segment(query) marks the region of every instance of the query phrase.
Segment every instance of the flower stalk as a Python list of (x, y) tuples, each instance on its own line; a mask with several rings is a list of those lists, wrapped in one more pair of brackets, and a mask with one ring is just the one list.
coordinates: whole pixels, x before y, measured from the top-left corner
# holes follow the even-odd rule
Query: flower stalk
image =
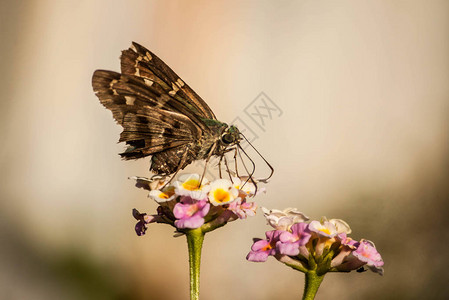
[(305, 274), (305, 284), (304, 289), (303, 300), (313, 300), (315, 297), (320, 285), (324, 278), (324, 273), (323, 275), (319, 275), (314, 271), (307, 271)]
[(205, 233), (199, 228), (187, 230), (186, 235), (187, 240), (189, 257), (190, 289), (190, 300), (199, 300), (200, 277), (200, 273), (201, 253)]

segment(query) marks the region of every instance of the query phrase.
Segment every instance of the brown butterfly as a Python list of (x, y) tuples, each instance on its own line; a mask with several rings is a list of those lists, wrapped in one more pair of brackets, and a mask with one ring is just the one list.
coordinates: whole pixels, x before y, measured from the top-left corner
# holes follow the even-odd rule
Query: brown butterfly
[[(119, 142), (125, 142), (129, 147), (120, 155), (126, 160), (152, 156), (150, 170), (159, 175), (168, 175), (176, 173), (194, 161), (204, 159), (209, 160), (211, 156), (218, 156), (222, 158), (227, 151), (245, 151), (239, 146), (243, 136), (235, 125), (230, 126), (217, 120), (213, 112), (201, 97), (194, 92), (175, 72), (153, 53), (134, 41), (129, 49), (122, 51), (121, 60), (121, 73), (103, 70), (96, 70), (93, 75), (92, 82), (93, 88), (100, 101), (107, 109), (111, 110), (114, 118), (123, 128)], [(268, 164), (272, 172), (273, 168)]]

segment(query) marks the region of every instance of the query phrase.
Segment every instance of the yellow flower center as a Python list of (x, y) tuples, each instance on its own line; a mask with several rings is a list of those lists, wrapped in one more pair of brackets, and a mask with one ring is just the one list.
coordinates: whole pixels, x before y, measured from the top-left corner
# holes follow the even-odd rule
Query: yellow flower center
[(325, 233), (329, 235), (330, 235), (330, 230), (327, 228), (324, 228), (320, 229), (320, 231)]
[(230, 196), (229, 192), (221, 188), (219, 188), (214, 191), (214, 197), (217, 202), (224, 203), (230, 201)]
[(170, 197), (168, 195), (164, 193), (160, 193), (159, 196), (159, 198), (163, 199), (167, 199)]
[(183, 188), (184, 188), (191, 191), (198, 190), (200, 186), (199, 181), (199, 180), (192, 178), (193, 179), (189, 179), (182, 184)]
[(271, 244), (268, 244), (261, 249), (262, 251), (266, 251), (272, 249), (272, 248)]

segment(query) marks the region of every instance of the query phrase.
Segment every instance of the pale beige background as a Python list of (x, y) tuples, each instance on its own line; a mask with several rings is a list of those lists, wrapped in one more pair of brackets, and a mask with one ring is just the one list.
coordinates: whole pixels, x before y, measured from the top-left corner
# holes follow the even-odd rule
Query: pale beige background
[[(220, 120), (227, 122), (243, 114), (243, 108), (263, 90), (285, 113), (268, 124), (255, 143), (277, 170), (266, 195), (257, 198), (260, 204), (272, 208), (296, 207), (313, 218), (325, 216), (345, 219), (353, 227), (353, 237), (374, 240), (386, 263), (384, 278), (371, 273), (329, 274), (319, 292), (318, 299), (447, 299), (449, 294), (447, 269), (448, 212), (449, 30), (449, 3), (444, 1), (50, 1), (2, 1), (0, 5), (1, 60), (1, 120), (0, 299), (188, 299), (188, 279), (186, 244), (183, 238), (171, 238), (172, 229), (163, 225), (151, 226), (146, 236), (138, 238), (133, 231), (132, 207), (151, 212), (156, 206), (126, 178), (133, 175), (147, 175), (148, 161), (122, 162), (117, 155), (124, 147), (116, 144), (120, 130), (92, 92), (90, 83), (92, 72), (98, 68), (119, 70), (119, 53), (134, 40), (148, 47), (163, 59), (208, 102)], [(304, 276), (272, 260), (262, 264), (249, 263), (244, 260), (254, 237), (269, 229), (259, 215), (248, 220), (235, 222), (207, 236), (204, 246), (202, 277), (202, 299), (300, 299)]]

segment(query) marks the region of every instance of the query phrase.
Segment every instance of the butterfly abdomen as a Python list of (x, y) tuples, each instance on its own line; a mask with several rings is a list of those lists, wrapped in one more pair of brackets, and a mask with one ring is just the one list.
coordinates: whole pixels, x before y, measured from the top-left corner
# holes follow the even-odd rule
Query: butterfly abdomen
[(197, 152), (194, 148), (193, 144), (186, 145), (180, 146), (157, 153), (152, 156), (150, 170), (158, 174), (171, 174), (179, 170), (183, 169), (188, 165), (192, 163), (195, 159)]

